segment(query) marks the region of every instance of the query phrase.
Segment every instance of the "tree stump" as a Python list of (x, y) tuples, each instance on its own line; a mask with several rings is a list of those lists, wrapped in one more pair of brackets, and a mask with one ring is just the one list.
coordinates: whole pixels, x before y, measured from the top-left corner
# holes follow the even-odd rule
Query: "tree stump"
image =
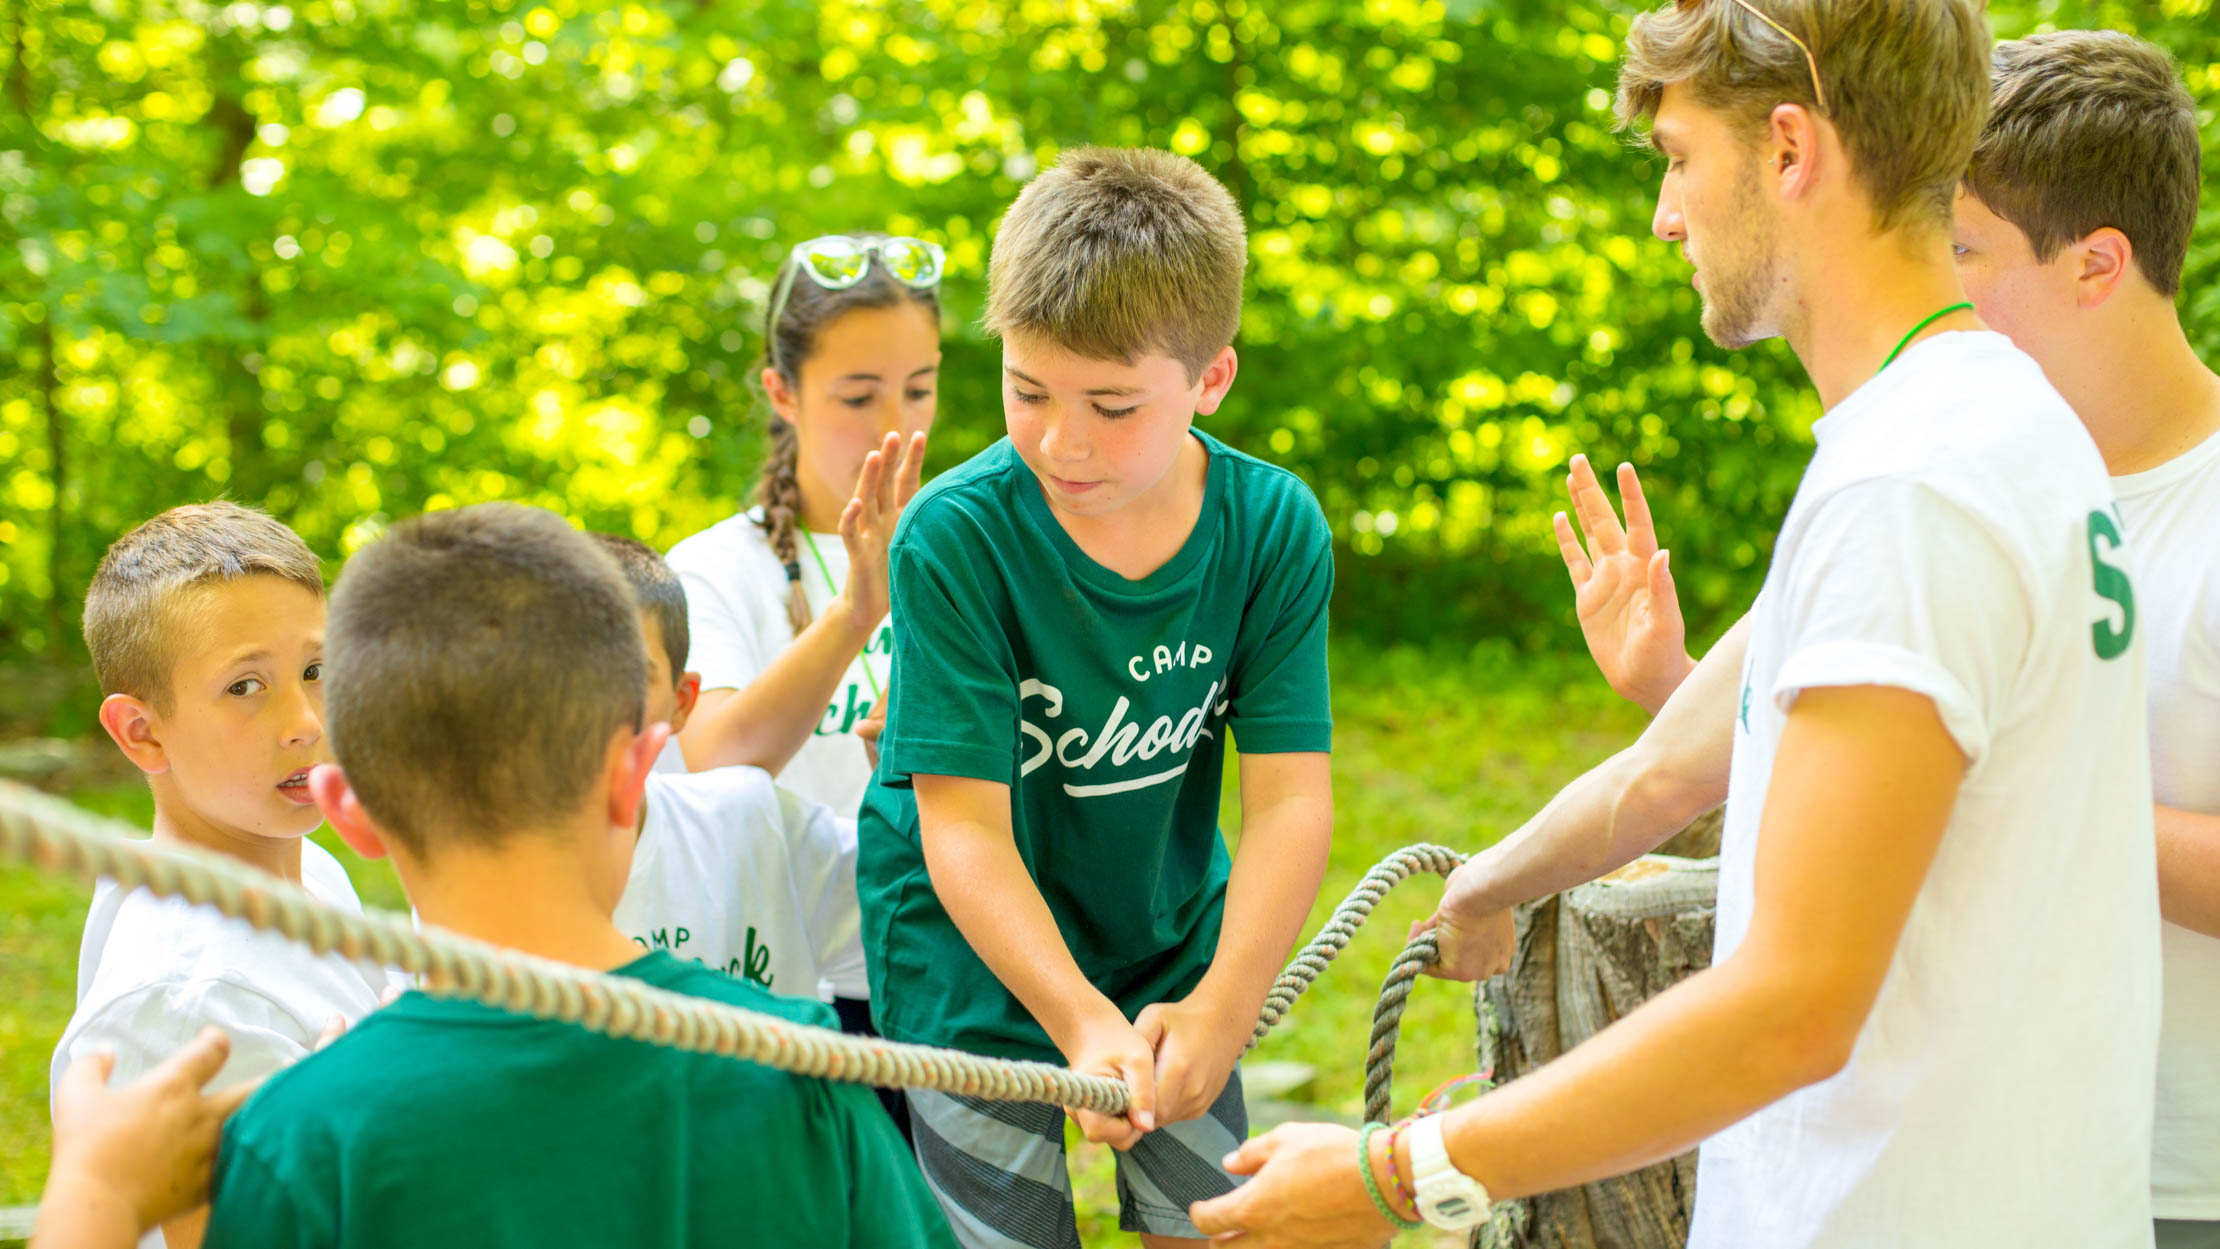
[[(1710, 965), (1718, 869), (1715, 857), (1699, 859), (1660, 854), (1648, 856), (1603, 879), (1517, 909), (1518, 950), (1511, 970), (1478, 988), (1479, 1060), (1500, 1082), (1517, 1078), (1553, 1060), (1679, 980)], [(1692, 1152), (1617, 1178), (1498, 1205), (1494, 1219), (1472, 1236), (1473, 1249), (1678, 1249), (1686, 1243), (1694, 1195), (1696, 1153)], [(1719, 814), (1713, 812), (1667, 845), (1716, 855)]]

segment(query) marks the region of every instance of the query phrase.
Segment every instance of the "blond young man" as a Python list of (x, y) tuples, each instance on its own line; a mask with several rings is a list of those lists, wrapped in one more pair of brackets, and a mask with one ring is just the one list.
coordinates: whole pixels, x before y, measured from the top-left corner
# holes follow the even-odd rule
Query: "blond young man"
[[(1333, 577), (1328, 532), (1316, 502), (1299, 480), (1194, 430), (1194, 418), (1215, 412), (1232, 386), (1246, 247), (1242, 211), (1194, 162), (1159, 151), (1073, 150), (1014, 202), (994, 243), (986, 324), (1003, 339), (1006, 440), (934, 481), (907, 508), (890, 553), (896, 657), (879, 769), (860, 822), (864, 928), (876, 1022), (888, 1037), (1070, 1065), (1126, 1080), (1135, 1092), (1128, 1116), (1076, 1115), (1088, 1137), (1118, 1146), (1121, 1226), (1155, 1245), (1197, 1238), (1187, 1206), (1233, 1186), (1220, 1161), (1247, 1133), (1235, 1063), (1321, 880), (1331, 825), (1325, 611)], [(920, 1163), (967, 1246), (1077, 1246), (1058, 1111), (913, 1093), (912, 1118)], [(1231, 863), (1216, 825), (1229, 734), (1239, 743), (1242, 838)]]
[(2103, 463), (2088, 436), (2033, 362), (1968, 314), (1951, 254), (1951, 203), (1985, 113), (1987, 32), (1974, 0), (1695, 0), (1637, 18), (1620, 76), (1619, 108), (1668, 158), (1654, 229), (1697, 265), (1707, 334), (1729, 347), (1784, 335), (1809, 370), (1827, 412), (1756, 607), (1734, 635), (1740, 670), (1705, 660), (1667, 703), (1652, 731), (1686, 747), (1618, 757), (1569, 788), (1487, 868), (1456, 883), (1438, 918), (1455, 968), (1474, 959), (1472, 926), (1495, 927), (1503, 882), (1546, 893), (1653, 846), (1696, 809), (1727, 799), (1715, 962), (1544, 1069), (1364, 1151), (1341, 1129), (1289, 1128), (1243, 1151), (1251, 1184), (1196, 1215), (1207, 1231), (1251, 1230), (1258, 1245), (1377, 1242), (1389, 1227), (1365, 1191), (1367, 1173), (1395, 1216), (1453, 1224), (1483, 1218), (1489, 1199), (1555, 1189), (1658, 1161), (1701, 1143), (1693, 1247), (2149, 1245), (2148, 1133), (2158, 1011), (2157, 902), (2147, 787), (2141, 643)]
[[(323, 584), (319, 562), (295, 533), (265, 514), (225, 501), (174, 508), (136, 527), (109, 548), (87, 592), (82, 625), (103, 698), (99, 721), (120, 750), (146, 775), (154, 800), (153, 841), (221, 853), (300, 885), (328, 905), (359, 912), (358, 898), (337, 859), (305, 838), (321, 823), (306, 782), (311, 768), (330, 759), (323, 727)], [(94, 891), (81, 942), (77, 1006), (52, 1056), (52, 1086), (58, 1098), (65, 1072), (77, 1059), (108, 1050), (121, 1081), (145, 1074), (212, 1024), (231, 1039), (213, 1088), (227, 1090), (267, 1075), (309, 1053), (335, 1026), (373, 1012), (389, 986), (383, 970), (323, 956), (192, 904), (103, 880)], [(204, 1209), (174, 1217), (147, 1242), (197, 1246)]]
[[(2152, 1193), (2160, 1246), (2220, 1245), (2220, 1018), (2220, 774), (2209, 762), (2220, 755), (2220, 544), (2220, 379), (2193, 353), (2173, 305), (2197, 215), (2201, 159), (2195, 104), (2162, 49), (2114, 31), (2064, 31), (1999, 45), (1994, 58), (1992, 109), (1958, 200), (1955, 240), (1961, 275), (1980, 315), (2034, 358), (2088, 427), (2112, 474), (2124, 526), (2136, 546), (2133, 620), (2150, 638), (2150, 721), (2165, 973)], [(1560, 517), (1560, 540), (1579, 590), (1581, 623), (1613, 687), (1654, 711), (1691, 667), (1670, 582), (1637, 585), (1659, 569), (1655, 530), (1631, 466), (1619, 469), (1628, 520), (1623, 530), (1584, 461), (1571, 477), (1586, 548)]]
[[(209, 1241), (226, 1247), (376, 1245), (506, 1247), (949, 1246), (947, 1230), (893, 1130), (864, 1089), (522, 1017), (476, 1002), (408, 994), (269, 1082), (227, 1126), (214, 1178)], [(633, 852), (641, 794), (669, 727), (644, 721), (648, 658), (633, 596), (610, 558), (551, 512), (490, 503), (409, 520), (354, 557), (333, 596), (329, 714), (340, 767), (317, 768), (311, 786), (336, 831), (367, 856), (389, 855), (422, 922), (535, 956), (814, 1025), (830, 1025), (831, 1011), (637, 945), (611, 921)]]

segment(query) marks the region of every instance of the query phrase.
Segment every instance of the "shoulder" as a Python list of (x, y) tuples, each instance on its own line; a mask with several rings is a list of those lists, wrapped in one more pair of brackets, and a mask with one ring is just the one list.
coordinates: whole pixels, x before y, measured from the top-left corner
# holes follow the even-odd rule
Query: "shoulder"
[(1224, 507), (1252, 523), (1258, 536), (1316, 544), (1330, 542), (1330, 529), (1314, 493), (1295, 472), (1232, 447), (1197, 430), (1212, 458), (1213, 472), (1225, 472)]
[(828, 1029), (837, 1028), (837, 1018), (829, 1006), (808, 998), (775, 995), (744, 979), (727, 975), (700, 965), (670, 959), (671, 966), (659, 969), (648, 981), (673, 992), (735, 1006), (756, 1013), (772, 1015), (797, 1024)]
[(734, 557), (773, 559), (765, 533), (757, 518), (759, 513), (751, 509), (736, 514), (680, 540), (670, 548), (665, 557), (667, 563), (682, 576), (691, 573), (705, 575), (728, 569)]
[(754, 766), (735, 765), (684, 773), (659, 773), (649, 776), (647, 787), (650, 820), (669, 824), (689, 832), (699, 831), (711, 836), (728, 837), (739, 829), (775, 821), (779, 810), (778, 789), (769, 774)]
[(1013, 511), (1020, 474), (1028, 473), (1006, 437), (970, 459), (932, 479), (905, 508), (894, 540), (899, 547), (919, 543), (931, 544), (982, 536), (997, 529)]

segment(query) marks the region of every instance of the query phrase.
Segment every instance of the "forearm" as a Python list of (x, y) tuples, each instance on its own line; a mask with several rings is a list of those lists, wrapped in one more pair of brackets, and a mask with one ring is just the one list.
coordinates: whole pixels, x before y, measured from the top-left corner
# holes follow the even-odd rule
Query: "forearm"
[(787, 766), (817, 728), (851, 663), (865, 644), (876, 621), (858, 621), (842, 598), (836, 598), (758, 677), (742, 689), (707, 691), (679, 738), (688, 768), (697, 771), (720, 766), (751, 765), (776, 774)]
[(1317, 768), (1319, 788), (1285, 792), (1254, 812), (1246, 812), (1228, 883), (1223, 923), (1212, 966), (1196, 991), (1224, 1002), (1235, 1018), (1251, 1022), (1297, 940), (1317, 895), (1325, 871), (1332, 834), (1332, 798), (1322, 755)]
[(928, 821), (920, 823), (924, 857), (937, 896), (970, 946), (1068, 1056), (1081, 1032), (1114, 1016), (1124, 1023), (1121, 1010), (1090, 983), (1073, 959), (1052, 914), (1007, 832), (961, 821), (937, 825)]
[(1765, 973), (1730, 961), (1679, 984), (1558, 1060), (1452, 1112), (1445, 1126), (1450, 1156), (1458, 1168), (1480, 1180), (1495, 1199), (1517, 1198), (1605, 1178), (1676, 1156), (1739, 1119), (1841, 1068), (1857, 1026), (1798, 988), (1800, 976)]
[(132, 1204), (103, 1185), (60, 1174), (51, 1177), (40, 1202), (30, 1249), (128, 1249), (138, 1242), (142, 1230)]
[(2220, 816), (2158, 806), (2155, 811), (2161, 911), (2167, 921), (2210, 936), (2220, 937)]

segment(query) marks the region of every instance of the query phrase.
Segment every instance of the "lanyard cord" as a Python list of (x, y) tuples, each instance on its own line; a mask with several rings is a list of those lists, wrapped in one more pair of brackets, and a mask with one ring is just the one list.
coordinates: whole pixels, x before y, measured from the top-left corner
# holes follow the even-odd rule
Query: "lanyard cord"
[[(835, 582), (813, 534), (805, 528), (802, 533), (830, 592), (836, 596), (840, 593), (840, 586)], [(883, 700), (884, 695), (868, 661), (868, 641), (863, 652), (859, 652), (858, 659), (861, 663), (875, 700)]]
[(1974, 305), (1970, 302), (1961, 302), (1941, 309), (1929, 315), (1912, 328), (1899, 342), (1876, 372), (1884, 370), (1905, 350), (1919, 333), (1935, 322), (1946, 316), (1959, 311), (1972, 309)]

